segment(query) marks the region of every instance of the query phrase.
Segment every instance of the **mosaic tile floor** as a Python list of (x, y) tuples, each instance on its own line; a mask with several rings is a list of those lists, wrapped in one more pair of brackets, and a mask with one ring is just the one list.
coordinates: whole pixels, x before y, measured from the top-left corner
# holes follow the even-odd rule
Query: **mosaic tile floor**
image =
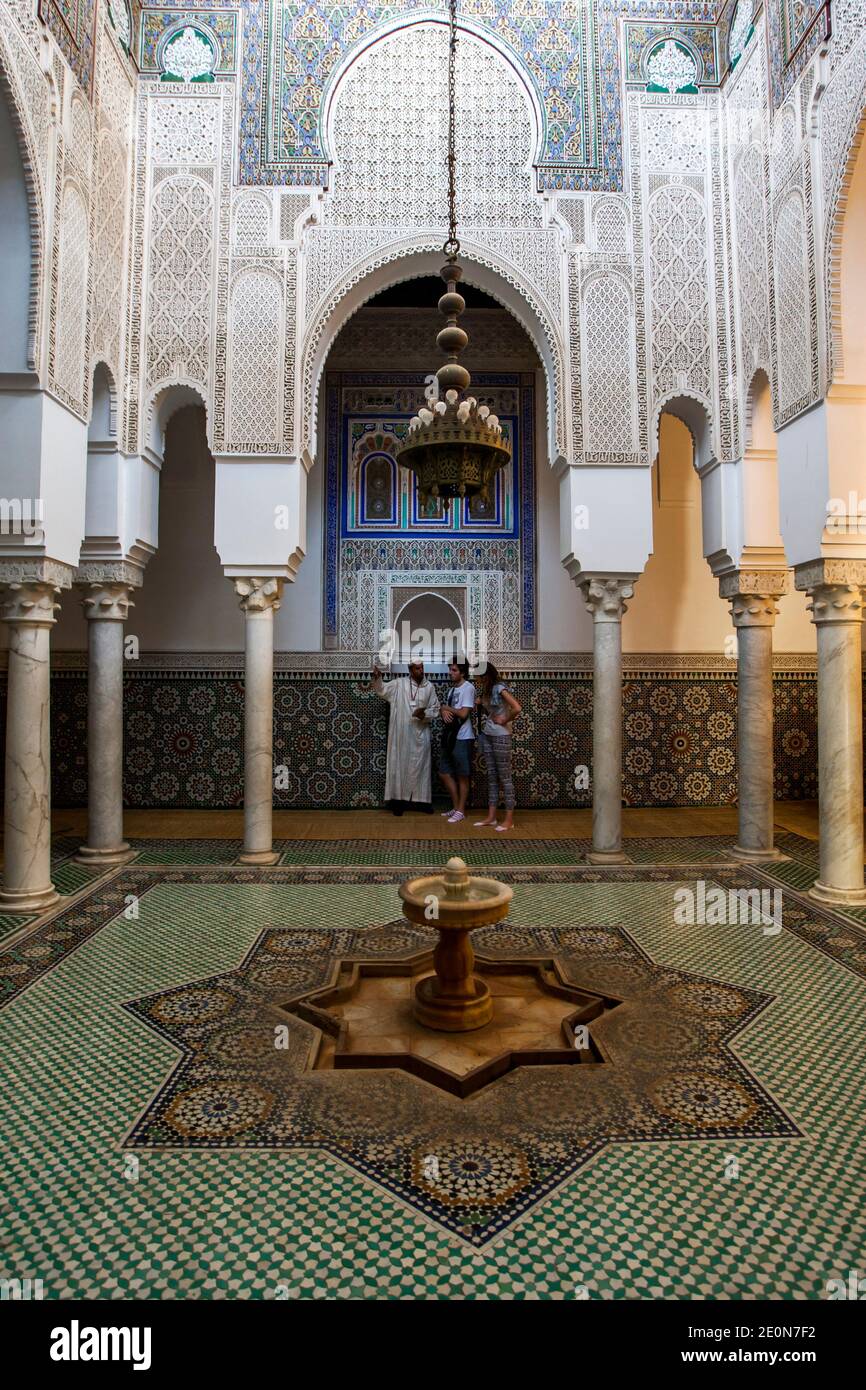
[[(438, 865), (452, 853), (486, 865), (580, 865), (592, 843), (587, 838), (523, 839), (479, 830), (471, 835), (442, 839), (276, 839), (273, 843), (283, 865), (424, 866)], [(240, 839), (130, 839), (139, 864), (229, 864), (235, 862), (243, 847)], [(650, 863), (724, 861), (731, 838), (719, 836), (693, 836), (689, 837), (631, 837), (625, 843), (626, 855), (635, 862)]]
[[(723, 983), (730, 995), (751, 999), (748, 1023), (726, 1045), (776, 1126), (763, 1137), (649, 1136), (639, 1143), (626, 1127), (590, 1159), (529, 1201), (480, 1245), (407, 1199), (406, 1190), (321, 1148), (147, 1148), (127, 1145), (179, 1062), (176, 1045), (135, 1014), (142, 1001), (248, 965), (268, 928), (296, 944), (393, 923), (398, 869), (374, 864), (254, 871), (211, 863), (188, 869), (132, 864), (98, 882), (0, 954), (0, 1039), (7, 1077), (0, 1097), (4, 1206), (0, 1277), (42, 1278), (46, 1297), (554, 1299), (822, 1297), (827, 1282), (866, 1262), (866, 1184), (861, 1060), (866, 1042), (866, 937), (850, 921), (818, 909), (793, 888), (784, 890), (785, 930), (773, 937), (750, 925), (685, 927), (674, 924), (674, 893), (697, 876), (654, 861), (605, 872), (537, 860), (500, 871), (515, 887), (512, 929), (588, 939), (614, 938), (656, 972), (685, 972)], [(776, 880), (717, 865), (719, 846), (707, 843), (707, 881), (733, 887)], [(416, 842), (402, 843), (403, 862), (424, 858)]]

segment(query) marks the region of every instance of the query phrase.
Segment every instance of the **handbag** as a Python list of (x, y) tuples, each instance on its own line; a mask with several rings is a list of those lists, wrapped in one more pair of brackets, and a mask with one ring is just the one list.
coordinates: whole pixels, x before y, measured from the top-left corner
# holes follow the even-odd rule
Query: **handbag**
[(440, 750), (450, 755), (453, 753), (455, 748), (458, 734), (461, 726), (459, 721), (456, 719), (443, 725), (440, 737)]

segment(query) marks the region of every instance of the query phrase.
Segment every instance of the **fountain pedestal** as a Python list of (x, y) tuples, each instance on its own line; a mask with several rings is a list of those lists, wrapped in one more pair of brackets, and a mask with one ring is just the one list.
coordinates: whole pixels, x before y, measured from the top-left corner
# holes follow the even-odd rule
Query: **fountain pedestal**
[(493, 1001), (488, 985), (474, 974), (474, 954), (469, 934), (475, 928), (496, 923), (506, 917), (512, 897), (512, 889), (493, 880), (470, 876), (465, 862), (456, 857), (449, 860), (442, 874), (408, 881), (399, 888), (405, 916), (411, 921), (436, 928), (440, 936), (434, 952), (434, 974), (421, 979), (414, 990), (413, 1015), (421, 1025), (441, 1031), (456, 1032), (478, 1029), (491, 1021), (493, 1014)]

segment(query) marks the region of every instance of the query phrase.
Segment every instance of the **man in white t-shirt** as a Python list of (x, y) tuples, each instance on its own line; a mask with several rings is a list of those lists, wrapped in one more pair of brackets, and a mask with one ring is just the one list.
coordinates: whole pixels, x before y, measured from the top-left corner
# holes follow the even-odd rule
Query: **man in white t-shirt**
[(439, 775), (452, 800), (453, 811), (444, 813), (450, 823), (455, 824), (464, 820), (466, 803), (470, 785), (475, 737), (471, 717), (476, 701), (475, 687), (468, 679), (468, 663), (453, 661), (449, 665), (450, 689), (440, 712), (444, 724), (439, 763)]

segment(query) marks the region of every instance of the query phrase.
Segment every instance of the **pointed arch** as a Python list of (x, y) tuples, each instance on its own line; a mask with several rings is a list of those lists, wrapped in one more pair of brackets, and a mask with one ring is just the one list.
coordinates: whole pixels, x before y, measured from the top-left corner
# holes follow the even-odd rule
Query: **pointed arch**
[[(301, 434), (297, 451), (307, 449), (314, 458), (319, 388), (328, 353), (341, 329), (361, 306), (384, 289), (405, 281), (438, 274), (443, 258), (438, 240), (406, 240), (378, 250), (358, 265), (317, 309), (306, 332), (300, 357), (300, 380), (298, 385), (303, 407), (300, 417)], [(464, 240), (460, 256), (465, 282), (484, 290), (514, 316), (532, 340), (544, 368), (547, 390), (549, 463), (565, 456), (568, 433), (564, 417), (565, 403), (568, 398), (565, 368), (567, 359), (561, 335), (549, 313), (516, 271), (500, 262), (487, 248)]]
[(715, 448), (711, 405), (698, 394), (688, 391), (681, 391), (664, 396), (657, 406), (653, 417), (650, 437), (656, 454), (658, 450), (659, 431), (661, 416), (666, 413), (674, 416), (684, 424), (691, 434), (694, 450), (694, 465), (698, 471), (715, 460)]
[(118, 438), (118, 397), (115, 379), (110, 367), (104, 361), (98, 361), (94, 366), (92, 376), (90, 400), (91, 404), (88, 432), (88, 444), (89, 448), (95, 444), (106, 445), (110, 443), (113, 448), (117, 448)]
[(212, 448), (211, 421), (208, 413), (206, 400), (198, 383), (186, 381), (172, 382), (163, 382), (151, 391), (144, 414), (145, 423), (144, 438), (145, 452), (156, 462), (161, 463), (164, 453), (166, 429), (171, 418), (183, 407), (192, 405), (201, 407), (205, 411), (207, 446)]
[[(343, 80), (367, 50), (396, 32), (431, 23), (447, 25), (449, 17), (440, 10), (431, 9), (399, 14), (364, 32), (335, 65), (325, 85), (320, 106), (320, 144), (325, 160), (332, 161), (335, 156), (332, 132), (336, 98)], [(545, 105), (534, 77), (515, 50), (492, 29), (461, 12), (457, 19), (458, 43), (461, 31), (491, 47), (512, 68), (522, 87), (533, 118), (533, 164), (542, 160), (546, 137), (547, 123)]]

